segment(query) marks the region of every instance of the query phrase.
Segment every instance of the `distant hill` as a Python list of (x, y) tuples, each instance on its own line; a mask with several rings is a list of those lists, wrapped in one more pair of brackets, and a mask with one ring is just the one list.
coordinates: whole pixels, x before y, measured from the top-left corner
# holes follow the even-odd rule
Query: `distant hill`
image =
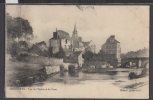
[(136, 51), (131, 51), (125, 54), (122, 54), (121, 58), (130, 58), (143, 57), (149, 57), (149, 49), (147, 48), (143, 48), (145, 49), (141, 49)]

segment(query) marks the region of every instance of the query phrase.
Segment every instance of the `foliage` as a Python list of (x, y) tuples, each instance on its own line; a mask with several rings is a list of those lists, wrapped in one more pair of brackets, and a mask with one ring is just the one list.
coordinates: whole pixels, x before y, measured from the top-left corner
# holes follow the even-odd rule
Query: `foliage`
[(86, 51), (83, 55), (84, 60), (87, 61), (91, 60), (94, 56), (94, 53), (90, 51)]
[(12, 56), (16, 56), (19, 52), (26, 51), (28, 50), (28, 45), (27, 41), (31, 40), (33, 37), (33, 30), (28, 20), (24, 19), (20, 17), (15, 17), (15, 18), (11, 16), (7, 13), (6, 15), (7, 23), (6, 21), (7, 31), (7, 48), (8, 46), (7, 50), (9, 54), (10, 53)]
[(14, 42), (16, 41), (13, 42), (9, 45), (8, 50), (12, 57), (14, 57), (18, 55), (19, 53), (24, 52), (28, 52), (28, 48), (29, 50), (27, 42), (25, 41)]
[(17, 54), (18, 45), (17, 42), (14, 42), (10, 45), (9, 50), (12, 57), (16, 56)]
[(7, 34), (8, 38), (14, 38), (12, 39), (21, 38), (32, 39), (33, 35), (33, 30), (28, 20), (22, 19), (24, 18), (18, 17), (14, 18), (8, 14), (6, 14), (7, 24)]
[(131, 51), (125, 54), (123, 54), (122, 53), (121, 58), (128, 58), (141, 57), (149, 57), (149, 49), (145, 48), (141, 49), (140, 49), (136, 51)]

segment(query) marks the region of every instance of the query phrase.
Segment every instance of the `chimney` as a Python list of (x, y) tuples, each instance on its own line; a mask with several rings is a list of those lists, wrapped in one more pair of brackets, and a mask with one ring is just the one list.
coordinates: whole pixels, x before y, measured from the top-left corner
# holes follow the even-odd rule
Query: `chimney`
[(112, 35), (109, 37), (114, 38), (115, 38), (115, 35)]

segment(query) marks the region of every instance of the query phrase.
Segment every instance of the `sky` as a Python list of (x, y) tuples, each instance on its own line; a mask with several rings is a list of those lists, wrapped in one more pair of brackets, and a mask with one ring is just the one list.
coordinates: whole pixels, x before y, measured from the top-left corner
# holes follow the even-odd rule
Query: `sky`
[(63, 30), (69, 33), (71, 37), (74, 27), (75, 23), (76, 24), (78, 33), (78, 35), (82, 37), (84, 42), (85, 41), (89, 41), (91, 40), (95, 43), (96, 47), (96, 52), (100, 52), (99, 51), (102, 45), (110, 35), (115, 35), (115, 37), (121, 44), (121, 53), (125, 53), (129, 51), (136, 51), (136, 50), (144, 48), (144, 47), (149, 48), (149, 6), (139, 6), (141, 5), (136, 6), (132, 5), (133, 6), (125, 5), (96, 5), (91, 7), (87, 6), (80, 6), (84, 9), (82, 10), (78, 9), (78, 7), (74, 5), (7, 5), (6, 8), (6, 12), (8, 12), (11, 16), (15, 17), (19, 16), (25, 19), (29, 20), (30, 24), (31, 25), (33, 29), (33, 33), (35, 37), (33, 41), (34, 43), (36, 42), (45, 41), (48, 45), (48, 40), (53, 37), (52, 36), (53, 32), (57, 30), (55, 29)]

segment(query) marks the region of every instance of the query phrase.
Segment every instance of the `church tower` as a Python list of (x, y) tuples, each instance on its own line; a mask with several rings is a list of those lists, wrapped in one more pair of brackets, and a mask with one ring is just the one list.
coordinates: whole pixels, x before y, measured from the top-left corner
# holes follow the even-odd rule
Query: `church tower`
[(72, 36), (72, 38), (77, 38), (78, 36), (77, 27), (76, 29), (76, 24), (75, 24)]

